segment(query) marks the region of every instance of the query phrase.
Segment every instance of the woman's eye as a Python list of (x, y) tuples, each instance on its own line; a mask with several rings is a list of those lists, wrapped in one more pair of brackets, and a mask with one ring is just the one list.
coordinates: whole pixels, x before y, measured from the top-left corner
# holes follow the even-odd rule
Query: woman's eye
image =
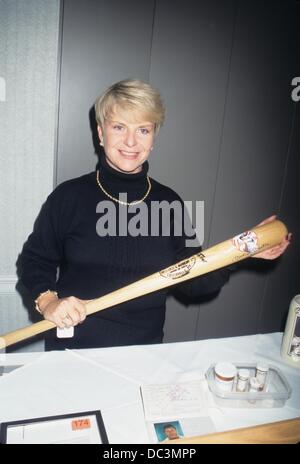
[(141, 128), (139, 129), (141, 134), (144, 135), (150, 134), (149, 133), (150, 131), (146, 128)]
[(114, 125), (113, 128), (114, 129), (118, 131), (122, 130), (123, 128), (123, 126), (118, 125)]

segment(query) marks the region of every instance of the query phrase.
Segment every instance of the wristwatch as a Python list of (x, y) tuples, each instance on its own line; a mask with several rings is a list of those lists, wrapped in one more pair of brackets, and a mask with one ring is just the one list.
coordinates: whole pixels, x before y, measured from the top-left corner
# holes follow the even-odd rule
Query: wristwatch
[(39, 294), (37, 298), (34, 301), (35, 305), (35, 309), (41, 314), (43, 314), (39, 306), (39, 299), (43, 296), (47, 294), (52, 294), (58, 297), (58, 295), (56, 291), (50, 290), (49, 289)]

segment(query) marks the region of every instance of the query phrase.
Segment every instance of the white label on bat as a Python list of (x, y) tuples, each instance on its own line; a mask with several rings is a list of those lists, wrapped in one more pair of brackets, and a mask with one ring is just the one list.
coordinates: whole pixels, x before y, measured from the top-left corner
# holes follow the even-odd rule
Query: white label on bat
[(258, 239), (257, 234), (253, 231), (247, 231), (245, 232), (240, 234), (236, 236), (231, 240), (233, 244), (239, 251), (249, 253), (249, 254), (257, 252), (259, 248), (258, 245)]
[(74, 335), (74, 328), (73, 326), (71, 327), (61, 328), (57, 327), (57, 338), (72, 338)]

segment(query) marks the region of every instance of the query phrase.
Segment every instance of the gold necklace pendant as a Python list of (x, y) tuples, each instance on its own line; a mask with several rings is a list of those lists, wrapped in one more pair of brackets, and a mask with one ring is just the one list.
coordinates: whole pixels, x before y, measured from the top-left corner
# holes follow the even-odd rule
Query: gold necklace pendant
[(99, 176), (99, 170), (97, 170), (96, 173), (96, 180), (98, 185), (102, 191), (108, 198), (117, 203), (126, 206), (130, 206), (135, 205), (141, 203), (146, 199), (150, 192), (152, 187), (149, 176), (148, 175), (146, 176), (148, 185), (148, 188), (145, 194), (140, 200), (136, 200), (131, 202), (128, 202), (122, 201), (114, 197), (107, 192), (104, 188), (100, 181)]

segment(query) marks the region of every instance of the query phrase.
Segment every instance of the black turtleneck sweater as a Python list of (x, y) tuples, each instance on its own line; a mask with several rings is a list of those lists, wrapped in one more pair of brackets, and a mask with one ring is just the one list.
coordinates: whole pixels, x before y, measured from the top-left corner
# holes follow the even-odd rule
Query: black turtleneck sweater
[[(99, 202), (109, 200), (96, 182), (96, 172), (91, 173), (62, 183), (50, 194), (37, 219), (32, 233), (25, 244), (19, 260), (19, 269), (22, 281), (35, 299), (39, 293), (48, 289), (56, 290), (60, 297), (75, 296), (82, 299), (92, 299), (117, 289), (164, 268), (185, 257), (196, 253), (195, 248), (185, 248), (185, 237), (172, 235), (172, 226), (170, 236), (99, 236), (96, 231), (97, 222), (106, 211), (102, 213), (97, 212)], [(166, 297), (169, 290), (165, 289), (121, 304), (88, 317), (85, 322), (75, 328), (75, 336), (71, 339), (57, 339), (55, 331), (51, 331), (46, 334), (46, 349), (84, 348), (156, 343), (162, 342)], [(141, 172), (134, 174), (122, 173), (111, 168), (103, 156), (100, 160), (100, 180), (105, 190), (115, 197), (121, 193), (127, 193), (128, 202), (141, 199), (147, 190), (148, 161), (144, 163)], [(188, 296), (193, 297), (218, 291), (228, 280), (229, 270), (223, 269), (178, 285), (179, 291)], [(151, 179), (152, 188), (144, 203), (149, 207), (152, 201), (181, 201), (180, 197), (171, 189)], [(117, 219), (121, 208), (128, 208), (112, 202)], [(128, 222), (132, 215), (128, 214)], [(151, 220), (149, 216), (149, 232)]]

